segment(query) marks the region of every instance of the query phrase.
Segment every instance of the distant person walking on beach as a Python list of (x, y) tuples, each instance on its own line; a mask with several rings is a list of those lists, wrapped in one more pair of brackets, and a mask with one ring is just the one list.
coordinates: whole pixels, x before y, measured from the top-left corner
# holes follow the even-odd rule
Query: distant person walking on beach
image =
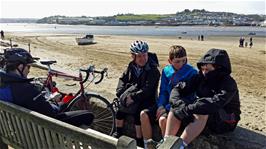
[[(229, 132), (235, 129), (240, 118), (240, 107), (239, 92), (235, 80), (230, 76), (231, 72), (231, 65), (229, 57), (225, 50), (215, 49), (210, 49), (199, 61), (197, 65), (199, 69), (199, 74), (186, 82), (181, 82), (175, 86), (172, 90), (170, 97), (171, 109), (168, 116), (166, 130), (164, 138), (165, 139), (172, 135), (176, 135), (180, 127), (184, 126), (185, 128), (180, 137), (182, 142), (183, 142), (180, 148), (184, 149), (191, 142), (203, 131), (205, 127), (212, 132), (219, 134)], [(197, 97), (194, 103), (186, 104), (181, 93), (186, 94), (192, 93), (196, 92)]]
[(250, 38), (250, 44), (249, 45), (251, 49), (253, 45), (253, 40), (251, 36)]
[(204, 35), (201, 35), (201, 41), (204, 41)]
[(198, 41), (200, 41), (200, 35), (198, 35)]
[(5, 31), (1, 30), (1, 39), (4, 40), (4, 32)]
[(240, 37), (239, 42), (239, 47), (244, 47), (244, 43), (245, 39), (244, 37)]

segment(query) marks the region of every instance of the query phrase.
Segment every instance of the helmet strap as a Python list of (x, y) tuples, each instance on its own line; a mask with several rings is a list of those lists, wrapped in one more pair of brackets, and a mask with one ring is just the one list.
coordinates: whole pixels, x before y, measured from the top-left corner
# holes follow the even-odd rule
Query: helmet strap
[(22, 70), (21, 71), (18, 67), (17, 70), (20, 74), (22, 78), (23, 76), (24, 78), (23, 72), (26, 66), (26, 65), (23, 64)]

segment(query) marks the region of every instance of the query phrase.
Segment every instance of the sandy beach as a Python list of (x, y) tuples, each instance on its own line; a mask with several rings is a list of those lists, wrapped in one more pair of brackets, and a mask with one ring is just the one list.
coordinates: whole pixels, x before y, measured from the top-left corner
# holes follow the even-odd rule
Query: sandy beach
[[(26, 44), (31, 43), (31, 50), (33, 55), (42, 59), (57, 60), (57, 64), (53, 68), (63, 70), (72, 73), (72, 72), (77, 73), (80, 67), (86, 67), (90, 64), (94, 64), (99, 69), (106, 67), (108, 68), (109, 77), (104, 79), (101, 84), (89, 86), (88, 90), (96, 91), (100, 93), (110, 100), (112, 100), (115, 96), (115, 91), (118, 79), (130, 60), (129, 47), (130, 43), (135, 40), (143, 40), (147, 41), (150, 47), (150, 51), (157, 53), (160, 63), (160, 70), (167, 64), (168, 54), (168, 49), (171, 45), (176, 44), (181, 45), (186, 48), (188, 55), (189, 63), (195, 66), (200, 57), (208, 50), (211, 48), (218, 48), (227, 50), (231, 59), (233, 73), (232, 74), (236, 81), (240, 92), (241, 104), (241, 120), (239, 125), (245, 128), (258, 131), (266, 132), (266, 37), (253, 37), (253, 47), (242, 48), (238, 47), (239, 41), (239, 37), (227, 37), (219, 36), (205, 37), (205, 41), (198, 41), (196, 37), (192, 38), (188, 37), (180, 39), (176, 37), (164, 36), (111, 36), (107, 35), (95, 36), (95, 40), (97, 44), (82, 46), (78, 46), (75, 41), (75, 38), (81, 36), (70, 34), (66, 35), (60, 34), (38, 34), (38, 35), (31, 33), (6, 33), (6, 39), (10, 38), (21, 47), (28, 48)], [(36, 76), (45, 75), (45, 71), (34, 68), (31, 70), (32, 76)], [(76, 88), (71, 87), (68, 91), (74, 90)], [(246, 37), (246, 41), (249, 41), (249, 37)], [(60, 86), (64, 86), (64, 84), (59, 84)]]

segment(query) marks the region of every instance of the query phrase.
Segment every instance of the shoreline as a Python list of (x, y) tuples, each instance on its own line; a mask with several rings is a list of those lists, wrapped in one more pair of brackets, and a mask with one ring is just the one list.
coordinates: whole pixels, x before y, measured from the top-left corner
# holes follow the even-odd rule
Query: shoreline
[(4, 32), (9, 33), (15, 32), (16, 33), (37, 33), (42, 34), (46, 33), (57, 34), (81, 34), (86, 35), (84, 34), (103, 35), (114, 35), (137, 36), (170, 36), (177, 37), (181, 36), (188, 37), (195, 37), (199, 35), (210, 36), (229, 36), (238, 37), (245, 36), (262, 37), (266, 37), (266, 33), (265, 28), (257, 27), (222, 27), (200, 26), (107, 26), (101, 25), (103, 26), (95, 25), (91, 26), (85, 25), (71, 25), (49, 24), (41, 24), (31, 23), (27, 24), (23, 23), (3, 24), (0, 23), (1, 28)]

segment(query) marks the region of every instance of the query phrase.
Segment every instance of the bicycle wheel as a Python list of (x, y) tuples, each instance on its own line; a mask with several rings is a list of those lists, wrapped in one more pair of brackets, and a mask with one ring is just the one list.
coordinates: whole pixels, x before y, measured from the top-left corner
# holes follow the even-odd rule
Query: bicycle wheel
[(115, 113), (111, 105), (108, 100), (101, 96), (93, 93), (85, 93), (85, 96), (81, 95), (74, 99), (68, 106), (68, 111), (83, 110), (87, 110), (93, 113), (95, 118), (94, 119), (92, 123), (89, 127), (90, 128), (106, 134), (111, 136), (114, 131), (115, 127)]

